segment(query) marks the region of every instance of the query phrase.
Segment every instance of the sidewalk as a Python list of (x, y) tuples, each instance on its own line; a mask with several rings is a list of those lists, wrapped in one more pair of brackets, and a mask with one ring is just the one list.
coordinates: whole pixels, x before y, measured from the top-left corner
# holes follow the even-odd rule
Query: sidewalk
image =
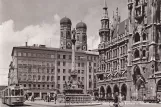
[[(25, 101), (25, 104), (33, 104), (38, 105), (51, 106), (55, 106), (64, 107), (65, 105), (65, 103), (61, 103), (57, 102), (55, 105), (55, 102), (51, 101), (53, 102), (45, 102), (42, 100), (37, 100), (33, 102), (29, 101)], [(74, 104), (70, 103), (71, 104), (67, 103), (66, 106), (92, 106), (101, 105), (101, 103), (95, 102), (91, 103), (72, 103)]]

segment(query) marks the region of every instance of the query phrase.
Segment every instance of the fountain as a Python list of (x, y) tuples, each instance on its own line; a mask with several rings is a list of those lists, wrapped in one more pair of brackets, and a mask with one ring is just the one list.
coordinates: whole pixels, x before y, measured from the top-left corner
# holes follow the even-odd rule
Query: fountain
[(75, 38), (76, 32), (74, 28), (72, 31), (72, 41), (71, 39), (72, 43), (72, 69), (70, 75), (70, 79), (67, 83), (65, 80), (65, 89), (64, 87), (65, 101), (67, 103), (90, 103), (91, 101), (91, 96), (88, 94), (84, 94), (83, 91), (84, 86), (82, 82), (77, 80), (77, 75), (78, 73), (75, 66), (75, 44), (76, 40)]

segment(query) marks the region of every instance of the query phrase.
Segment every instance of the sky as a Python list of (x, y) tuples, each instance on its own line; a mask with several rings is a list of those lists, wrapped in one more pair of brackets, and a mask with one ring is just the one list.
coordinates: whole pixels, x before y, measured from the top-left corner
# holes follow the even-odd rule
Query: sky
[[(87, 35), (88, 49), (97, 49), (99, 42), (100, 42), (99, 37), (99, 32), (98, 32), (101, 27), (101, 22), (100, 22), (103, 12), (104, 0), (0, 0), (0, 85), (8, 85), (8, 77), (9, 65), (12, 60), (11, 54), (13, 46), (24, 46), (26, 41), (27, 41), (29, 45), (38, 44), (43, 44), (49, 47), (54, 47), (59, 48), (60, 32), (60, 22), (61, 18), (66, 17), (70, 18), (72, 22), (72, 28), (75, 28), (76, 24), (81, 21), (85, 22), (87, 25)], [(112, 20), (113, 12), (116, 13), (116, 9), (118, 6), (121, 19), (122, 21), (126, 19), (128, 15), (127, 6), (127, 0), (106, 0), (110, 21)]]

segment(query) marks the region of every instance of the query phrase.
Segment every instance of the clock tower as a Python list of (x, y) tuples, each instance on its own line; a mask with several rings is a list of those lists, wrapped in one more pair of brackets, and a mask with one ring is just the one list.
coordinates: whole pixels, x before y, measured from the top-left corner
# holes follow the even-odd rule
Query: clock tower
[(61, 19), (60, 22), (60, 48), (63, 49), (72, 49), (71, 36), (71, 27), (72, 23), (70, 19), (66, 17), (65, 17)]

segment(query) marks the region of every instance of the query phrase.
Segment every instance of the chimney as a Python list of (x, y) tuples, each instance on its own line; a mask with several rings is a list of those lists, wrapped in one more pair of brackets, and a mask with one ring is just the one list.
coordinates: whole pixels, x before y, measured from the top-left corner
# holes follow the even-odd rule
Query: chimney
[(25, 42), (26, 45), (25, 46), (27, 47), (27, 42)]

